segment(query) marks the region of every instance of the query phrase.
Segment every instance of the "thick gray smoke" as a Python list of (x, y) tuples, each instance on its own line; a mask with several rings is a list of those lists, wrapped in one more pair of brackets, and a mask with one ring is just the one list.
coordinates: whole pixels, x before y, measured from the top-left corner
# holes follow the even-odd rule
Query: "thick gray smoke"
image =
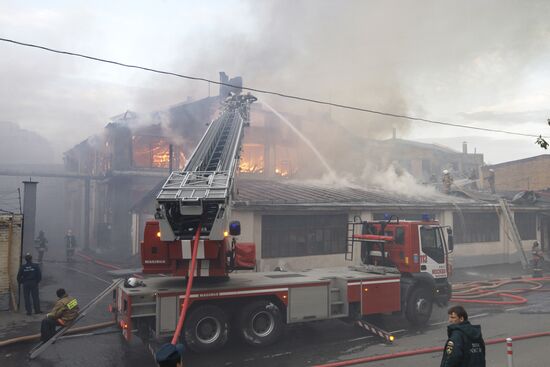
[[(198, 32), (190, 37), (200, 39), (208, 45), (185, 57), (194, 58), (197, 64), (195, 72), (204, 76), (205, 70), (225, 70), (231, 75), (242, 75), (246, 85), (371, 109), (435, 119), (447, 119), (468, 124), (478, 121), (475, 117), (496, 114), (499, 103), (517, 98), (521, 81), (547, 58), (550, 47), (549, 26), (544, 16), (550, 9), (550, 4), (540, 1), (526, 3), (517, 1), (485, 1), (481, 3), (383, 1), (263, 1), (250, 3), (248, 27), (237, 34), (221, 29), (211, 33)], [(414, 123), (406, 120), (338, 109), (268, 96), (260, 96), (282, 113), (288, 112), (304, 117), (300, 124), (303, 132), (318, 148), (337, 171), (361, 173), (369, 163), (359, 166), (352, 156), (361, 152), (362, 138), (378, 139), (390, 137), (394, 127), (399, 137), (405, 137), (413, 126), (424, 129), (429, 136), (438, 126)], [(497, 113), (502, 123), (517, 121), (517, 116), (528, 112), (521, 110)], [(183, 47), (193, 41), (186, 39), (181, 42)], [(510, 119), (501, 118), (509, 112)]]
[[(472, 123), (488, 116), (503, 123), (521, 120), (526, 110), (521, 106), (510, 112), (499, 107), (521, 96), (526, 78), (536, 79), (536, 71), (544, 71), (549, 59), (550, 39), (547, 19), (550, 3), (543, 1), (492, 0), (480, 2), (433, 1), (347, 1), (291, 0), (250, 1), (220, 5), (224, 12), (215, 9), (217, 3), (204, 6), (196, 16), (204, 20), (184, 35), (171, 32), (170, 24), (142, 23), (136, 13), (117, 7), (100, 11), (75, 7), (44, 9), (38, 5), (13, 11), (9, 5), (0, 6), (0, 21), (8, 35), (19, 36), (22, 40), (187, 74), (216, 79), (222, 69), (232, 76), (241, 75), (246, 85), (378, 110)], [(3, 44), (0, 75), (3, 81), (0, 91), (0, 118), (39, 133), (55, 143), (56, 155), (99, 131), (111, 116), (129, 109), (141, 112), (155, 110), (184, 101), (189, 95), (196, 99), (217, 94), (217, 86), (135, 71)], [(305, 133), (322, 149), (329, 144), (328, 160), (342, 162), (349, 143), (346, 136), (376, 138), (389, 138), (393, 127), (402, 138), (417, 125), (430, 135), (438, 127), (413, 123), (398, 119), (349, 111), (265, 96), (277, 110), (307, 116), (311, 124), (302, 124)], [(187, 12), (185, 4), (157, 4), (154, 14)], [(124, 58), (118, 50), (133, 49), (148, 50), (150, 58)], [(136, 40), (122, 37), (131, 34), (132, 27), (146, 27), (151, 38)], [(110, 81), (115, 74), (128, 76), (126, 85)], [(92, 79), (86, 79), (81, 71), (96, 66)], [(157, 48), (152, 41), (170, 43), (170, 47)], [(106, 26), (106, 18), (121, 21)], [(543, 111), (527, 118), (538, 120)], [(534, 105), (530, 112), (541, 110)]]

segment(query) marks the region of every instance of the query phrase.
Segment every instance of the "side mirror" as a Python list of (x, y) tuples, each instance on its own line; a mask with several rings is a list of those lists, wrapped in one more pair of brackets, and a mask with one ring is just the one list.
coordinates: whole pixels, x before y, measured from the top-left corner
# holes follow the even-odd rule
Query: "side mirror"
[(240, 222), (238, 221), (231, 221), (229, 225), (229, 232), (231, 236), (239, 236), (241, 233), (241, 229)]
[(451, 228), (447, 228), (448, 242), (448, 246), (449, 252), (453, 252), (454, 248), (454, 240), (453, 233)]

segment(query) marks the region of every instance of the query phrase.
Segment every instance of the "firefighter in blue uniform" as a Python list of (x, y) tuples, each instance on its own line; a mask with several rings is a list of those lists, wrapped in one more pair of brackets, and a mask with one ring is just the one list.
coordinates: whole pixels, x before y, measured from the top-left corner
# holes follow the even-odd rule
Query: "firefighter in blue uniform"
[[(18, 283), (23, 285), (24, 298), (27, 315), (31, 315), (32, 311), (32, 306), (34, 306), (34, 310), (36, 314), (42, 313), (40, 306), (38, 286), (41, 280), (41, 271), (39, 265), (32, 262), (32, 255), (28, 252), (25, 256), (25, 262), (27, 263), (21, 265), (17, 275)], [(32, 304), (31, 301), (31, 296), (32, 298)]]
[(449, 320), (449, 324), (447, 329), (448, 339), (445, 346), (441, 363), (441, 367), (486, 367), (485, 354), (485, 344), (482, 335), (480, 326), (470, 324), (467, 313), (462, 306), (453, 306), (448, 310)]

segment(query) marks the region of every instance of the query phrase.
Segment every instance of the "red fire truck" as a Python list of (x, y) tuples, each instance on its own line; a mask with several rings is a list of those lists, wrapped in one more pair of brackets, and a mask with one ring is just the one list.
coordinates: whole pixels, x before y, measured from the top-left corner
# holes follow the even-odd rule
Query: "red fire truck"
[[(147, 222), (141, 249), (144, 279), (138, 283), (128, 282), (118, 287), (114, 295), (114, 304), (124, 336), (129, 340), (135, 331), (139, 336), (160, 338), (172, 335), (177, 328), (178, 321), (184, 321), (181, 336), (189, 348), (197, 352), (206, 352), (222, 347), (230, 336), (239, 335), (247, 343), (258, 346), (271, 344), (280, 337), (286, 324), (338, 318), (355, 321), (369, 315), (402, 312), (409, 322), (417, 325), (427, 323), (434, 303), (445, 304), (451, 297), (451, 288), (447, 280), (450, 270), (449, 255), (453, 247), (451, 230), (428, 218), (418, 221), (403, 221), (394, 216), (382, 221), (366, 222), (357, 217), (349, 223), (348, 238), (341, 239), (347, 248), (346, 257), (353, 265), (340, 268), (323, 268), (297, 272), (254, 272), (256, 253), (253, 244), (239, 242), (240, 223), (226, 221), (230, 214), (230, 200), (234, 174), (239, 158), (243, 128), (249, 124), (249, 106), (256, 99), (249, 94), (229, 96), (219, 117), (211, 123), (183, 171), (172, 173), (157, 196), (158, 207), (154, 221)], [(185, 319), (179, 320), (186, 300)]]

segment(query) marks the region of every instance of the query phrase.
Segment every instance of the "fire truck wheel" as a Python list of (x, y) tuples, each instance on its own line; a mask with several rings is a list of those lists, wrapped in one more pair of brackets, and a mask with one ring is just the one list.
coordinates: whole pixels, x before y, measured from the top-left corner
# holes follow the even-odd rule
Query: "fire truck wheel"
[(431, 316), (433, 304), (431, 293), (427, 288), (422, 287), (418, 287), (413, 289), (409, 297), (407, 304), (405, 315), (407, 319), (411, 324), (416, 325), (422, 325), (426, 324), (429, 320)]
[(255, 346), (264, 346), (269, 345), (277, 341), (281, 335), (283, 330), (283, 324), (281, 311), (277, 305), (268, 300), (258, 300), (250, 303), (243, 308), (239, 316), (239, 320), (240, 332), (246, 343)]
[(185, 322), (184, 331), (184, 338), (187, 345), (190, 349), (198, 353), (212, 351), (220, 348), (227, 342), (228, 338), (229, 325), (226, 315), (222, 309), (216, 306), (210, 305), (203, 305), (195, 309), (189, 316)]

